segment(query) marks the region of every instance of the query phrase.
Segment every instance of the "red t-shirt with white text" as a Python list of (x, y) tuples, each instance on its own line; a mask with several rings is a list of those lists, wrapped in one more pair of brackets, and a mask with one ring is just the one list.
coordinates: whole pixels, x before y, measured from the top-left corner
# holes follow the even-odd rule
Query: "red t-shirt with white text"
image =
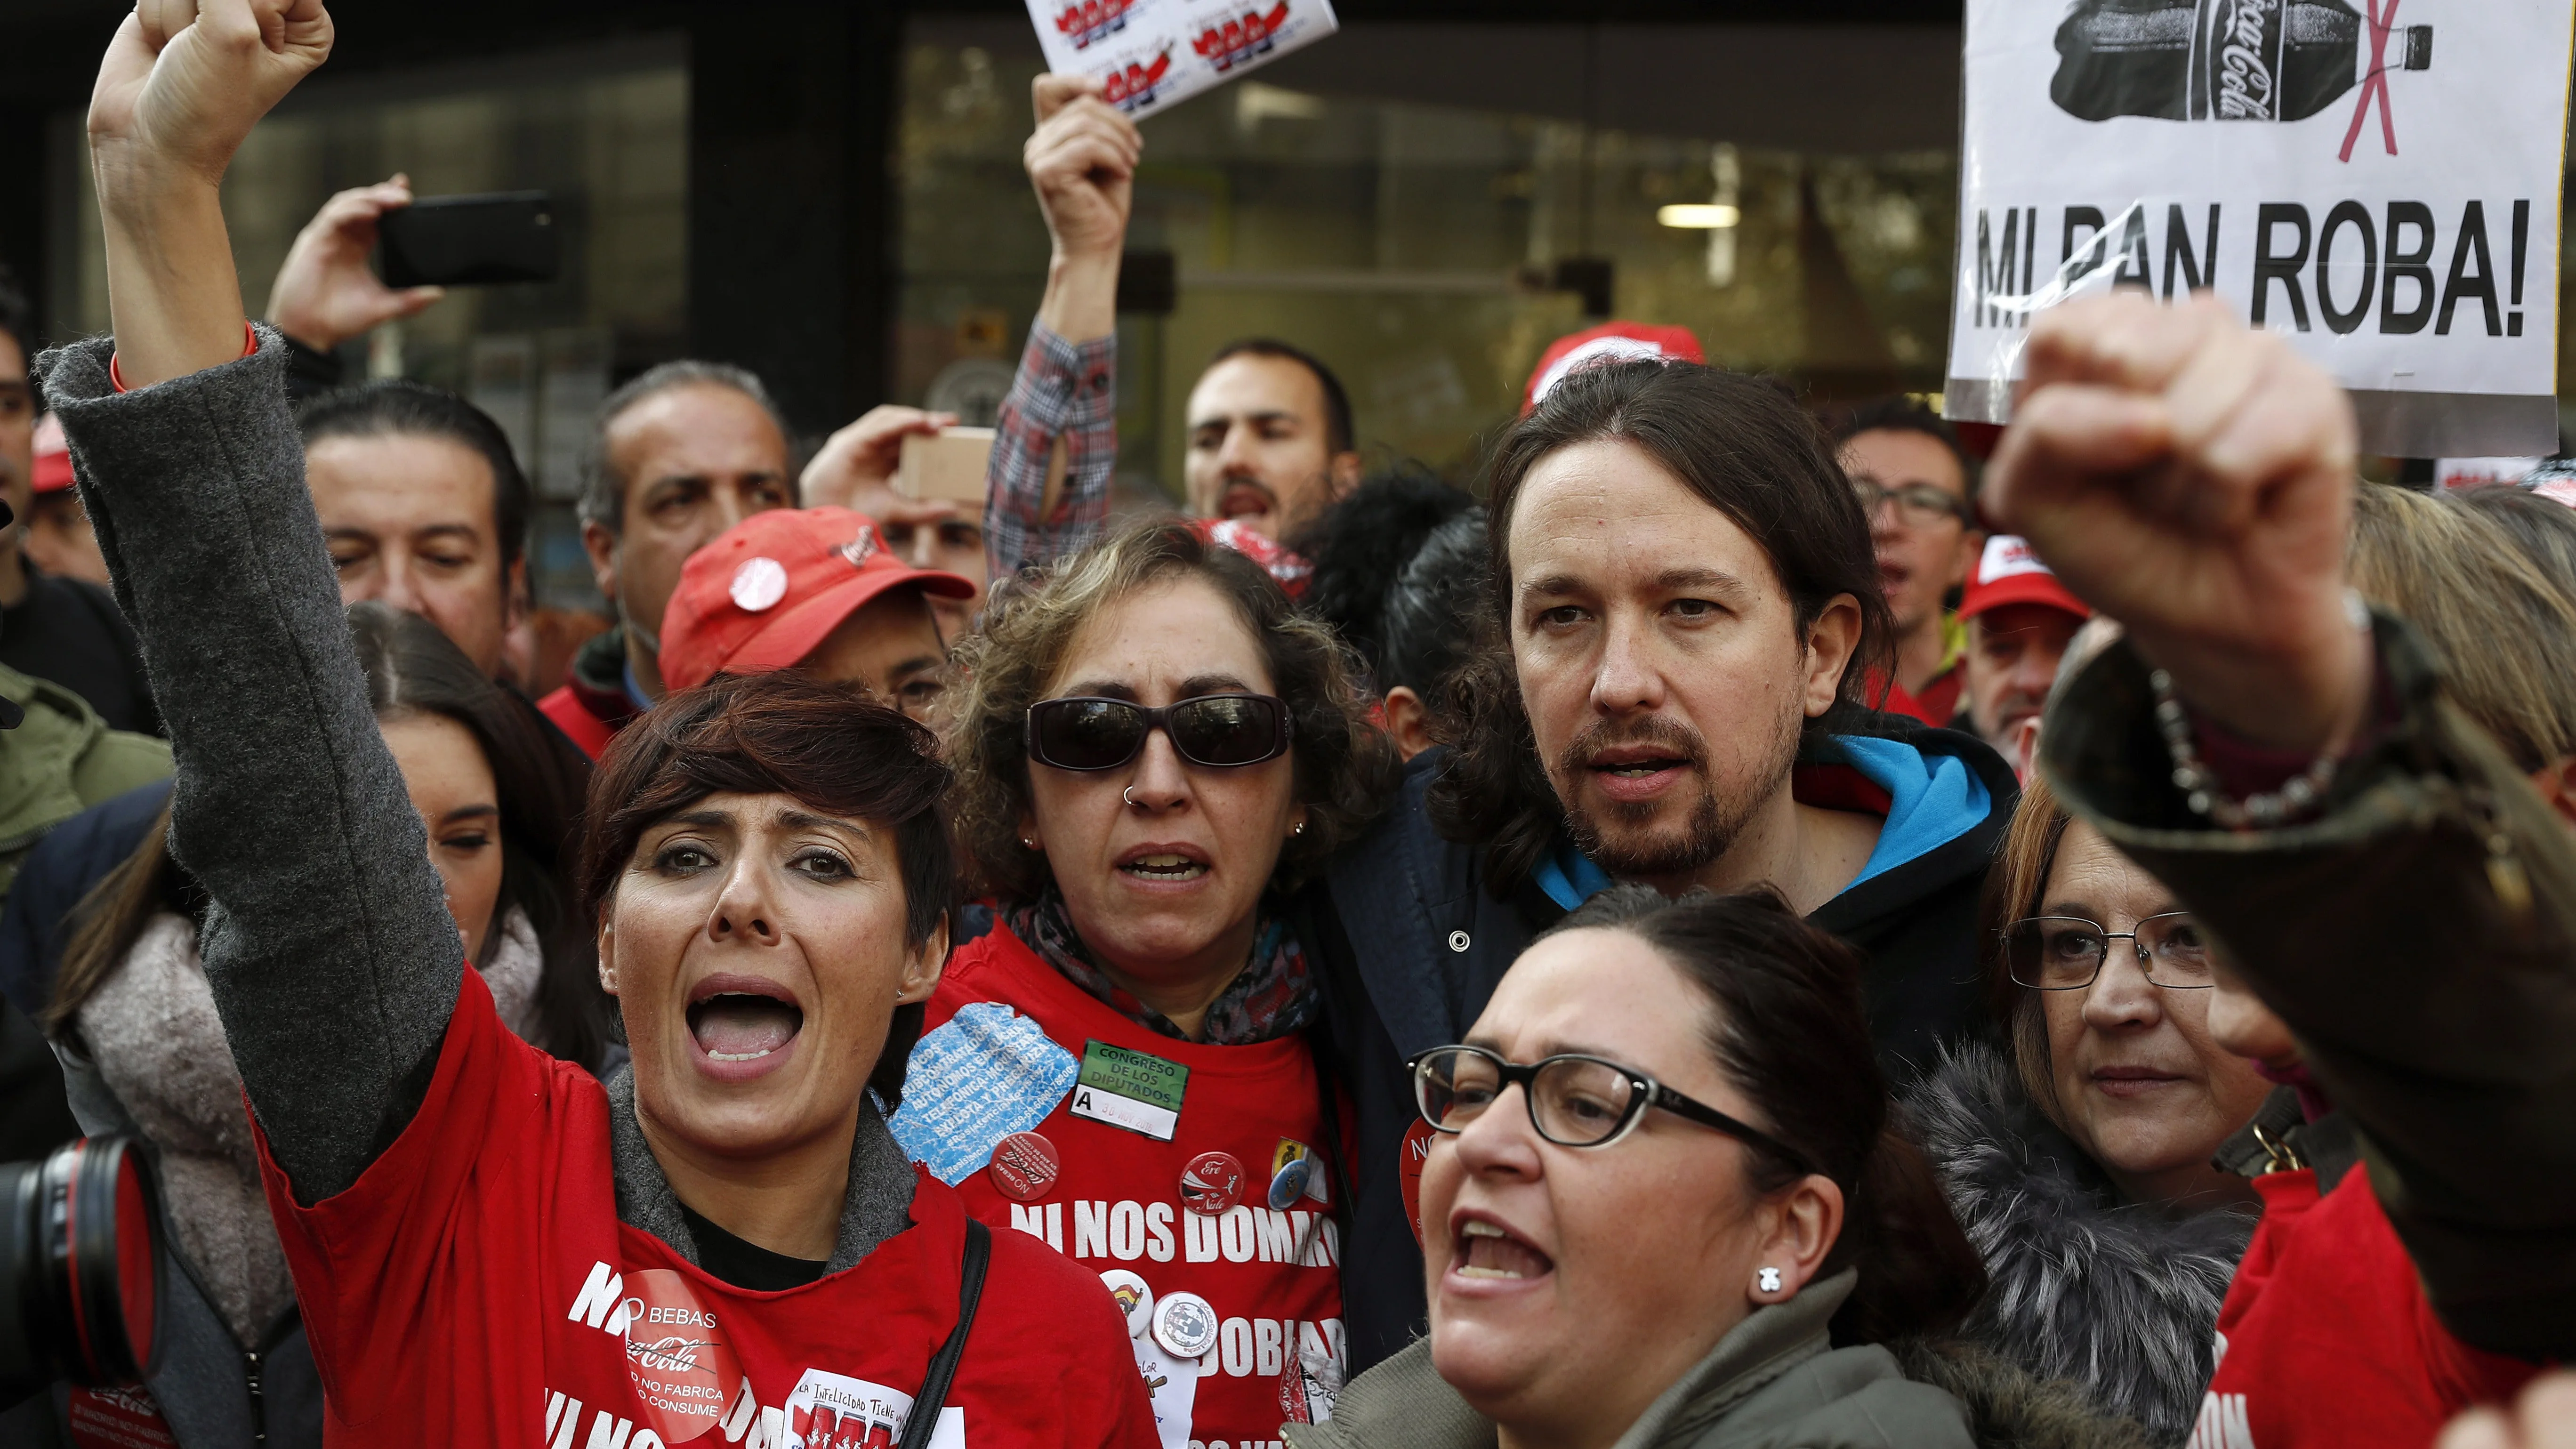
[[(1325, 1418), (1347, 1363), (1338, 1287), (1339, 1237), (1329, 1201), (1344, 1180), (1337, 1172), (1273, 1210), (1268, 1195), (1280, 1163), (1300, 1147), (1320, 1161), (1327, 1154), (1321, 1090), (1311, 1048), (1297, 1035), (1247, 1046), (1192, 1043), (1154, 1033), (1081, 990), (1000, 925), (952, 955), (909, 1064), (905, 1108), (890, 1122), (899, 1141), (936, 1176), (952, 1182), (978, 1219), (1047, 1241), (1093, 1272), (1126, 1270), (1143, 1278), (1154, 1297), (1185, 1291), (1206, 1299), (1220, 1321), (1216, 1342), (1191, 1373), (1159, 1356), (1150, 1327), (1136, 1336), (1140, 1370), (1151, 1380), (1166, 1449), (1251, 1449), (1279, 1445), (1284, 1420)], [(1168, 1122), (1158, 1102), (1089, 1101), (1076, 1082), (1083, 1063), (1103, 1055), (1152, 1058), (1167, 1078), (1186, 1071)], [(1035, 1131), (1054, 1151), (1057, 1175), (1036, 1192), (1022, 1176), (1019, 1197), (1005, 1193), (991, 1168), (996, 1143), (1017, 1131)], [(1180, 1179), (1192, 1160), (1209, 1151), (1229, 1152), (1243, 1167), (1238, 1201), (1211, 1216), (1185, 1206)]]
[(2438, 1320), (2361, 1164), (2354, 1166), (2330, 1193), (2318, 1194), (2314, 1171), (2277, 1172), (2253, 1179), (2266, 1210), (2226, 1296), (2218, 1323), (2219, 1362), (2188, 1449), (2346, 1449), (2355, 1445), (2430, 1446), (2453, 1415), (2476, 1403), (2506, 1400), (2540, 1369), (2463, 1344)]
[[(263, 1172), (327, 1399), (326, 1440), (337, 1444), (647, 1449), (692, 1442), (738, 1449), (853, 1449), (894, 1444), (931, 1359), (956, 1325), (965, 1215), (956, 1193), (924, 1175), (916, 1183), (908, 1227), (852, 1267), (786, 1292), (745, 1291), (711, 1278), (658, 1239), (616, 1219), (606, 1093), (593, 1078), (530, 1047), (503, 1028), (478, 975), (467, 971), (426, 1100), (392, 1146), (345, 1192), (303, 1208), (261, 1142)], [(1096, 1277), (1021, 1235), (996, 1234), (982, 1299), (933, 1441), (941, 1449), (1155, 1448), (1149, 1403), (1133, 1373), (1123, 1321)]]

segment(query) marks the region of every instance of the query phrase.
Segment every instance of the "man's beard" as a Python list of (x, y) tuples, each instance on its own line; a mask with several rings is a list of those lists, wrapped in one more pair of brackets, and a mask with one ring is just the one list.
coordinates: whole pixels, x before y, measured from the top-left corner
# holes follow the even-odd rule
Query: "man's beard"
[[(1690, 876), (1728, 855), (1756, 815), (1788, 777), (1795, 763), (1799, 732), (1793, 720), (1773, 728), (1746, 790), (1722, 800), (1711, 772), (1705, 740), (1691, 727), (1661, 716), (1647, 716), (1625, 724), (1599, 720), (1585, 728), (1563, 751), (1553, 772), (1570, 833), (1578, 849), (1614, 878), (1656, 881)], [(1654, 821), (1672, 808), (1669, 797), (1648, 802), (1601, 802), (1597, 816), (1578, 787), (1590, 773), (1590, 761), (1609, 747), (1636, 744), (1659, 746), (1683, 761), (1700, 788), (1680, 825), (1655, 828)]]

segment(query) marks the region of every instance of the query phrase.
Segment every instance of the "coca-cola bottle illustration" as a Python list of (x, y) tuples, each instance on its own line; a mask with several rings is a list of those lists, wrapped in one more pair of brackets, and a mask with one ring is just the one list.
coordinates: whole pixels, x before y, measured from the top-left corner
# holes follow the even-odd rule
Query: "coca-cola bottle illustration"
[[(2344, 0), (2080, 0), (2055, 33), (2060, 62), (2051, 86), (2052, 100), (2067, 113), (2092, 122), (2125, 115), (2178, 120), (2298, 121), (2322, 111), (2361, 82), (2367, 49), (2364, 19)], [(2424, 70), (2431, 64), (2432, 26), (2418, 24), (2393, 37), (2381, 63), (2388, 69)]]

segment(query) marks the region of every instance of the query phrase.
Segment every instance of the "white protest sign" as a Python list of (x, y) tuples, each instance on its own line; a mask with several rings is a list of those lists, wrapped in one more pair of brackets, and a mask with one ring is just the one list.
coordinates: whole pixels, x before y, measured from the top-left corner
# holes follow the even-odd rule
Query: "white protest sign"
[(2561, 186), (2574, 0), (2401, 0), (2341, 0), (1968, 0), (1957, 274), (1945, 408), (1953, 419), (2006, 422), (2031, 311), (2083, 292), (2133, 285), (2170, 299), (2211, 287), (2253, 324), (2278, 331), (2352, 390), (2368, 451), (2405, 456), (2555, 453)]
[(1106, 100), (1139, 116), (1163, 109), (1334, 33), (1339, 25), (1329, 0), (1026, 0), (1050, 71), (1101, 77)]

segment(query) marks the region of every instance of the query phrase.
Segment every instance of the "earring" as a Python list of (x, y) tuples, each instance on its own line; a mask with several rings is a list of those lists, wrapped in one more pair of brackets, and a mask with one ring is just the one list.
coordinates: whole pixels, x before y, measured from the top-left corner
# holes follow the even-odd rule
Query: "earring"
[(1306, 828), (1306, 823), (1302, 819), (1292, 825), (1290, 833), (1292, 837), (1302, 836)]
[(1775, 1267), (1765, 1266), (1758, 1271), (1757, 1290), (1766, 1293), (1775, 1293), (1781, 1291), (1783, 1285), (1780, 1271)]

